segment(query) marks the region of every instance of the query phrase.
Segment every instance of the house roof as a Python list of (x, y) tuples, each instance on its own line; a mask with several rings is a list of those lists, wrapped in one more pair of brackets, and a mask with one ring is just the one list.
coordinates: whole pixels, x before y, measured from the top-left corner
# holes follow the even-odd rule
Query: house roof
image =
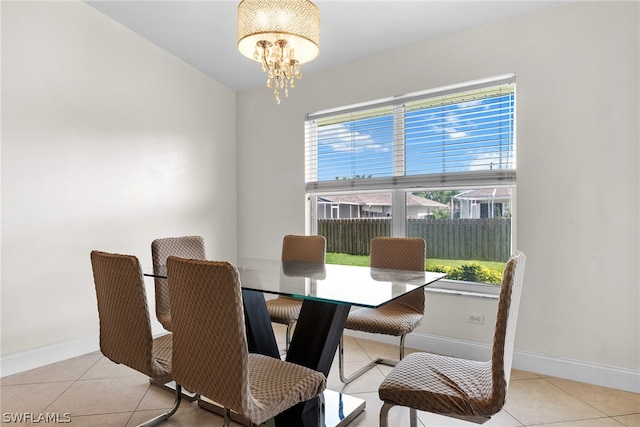
[(453, 196), (454, 199), (465, 200), (500, 200), (509, 199), (511, 196), (511, 188), (486, 188), (484, 189), (469, 190)]
[[(391, 193), (365, 193), (361, 194), (336, 195), (322, 196), (320, 199), (327, 202), (341, 203), (345, 204), (362, 205), (387, 206), (391, 206)], [(448, 205), (429, 199), (408, 193), (407, 198), (407, 206), (424, 206), (436, 208), (448, 208)]]

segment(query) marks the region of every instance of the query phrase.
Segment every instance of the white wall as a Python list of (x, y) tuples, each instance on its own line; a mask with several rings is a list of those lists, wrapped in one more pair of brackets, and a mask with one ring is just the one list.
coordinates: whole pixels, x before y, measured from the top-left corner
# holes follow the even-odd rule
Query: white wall
[[(17, 354), (97, 337), (97, 320), (89, 257), (91, 248), (136, 254), (145, 266), (150, 266), (149, 241), (162, 235), (203, 234), (211, 258), (278, 257), (282, 234), (304, 232), (303, 121), (307, 112), (511, 72), (518, 74), (518, 247), (528, 254), (528, 263), (516, 346), (521, 368), (537, 368), (523, 362), (549, 360), (579, 380), (576, 366), (603, 372), (637, 380), (640, 363), (639, 227), (638, 76), (638, 3), (577, 2), (416, 45), (306, 76), (279, 107), (264, 87), (239, 94), (235, 94), (81, 2), (2, 2), (2, 268), (1, 321), (3, 376), (6, 360)], [(429, 294), (425, 321), (407, 343), (418, 346), (473, 352), (468, 344), (489, 342), (496, 301), (469, 297)], [(467, 313), (485, 314), (485, 326), (467, 325)], [(618, 385), (592, 376), (583, 380)]]
[(231, 259), (236, 258), (235, 93), (81, 2), (2, 2), (2, 355), (10, 355), (29, 350), (97, 337), (97, 313), (89, 253), (93, 249), (137, 255), (144, 267), (150, 267), (150, 242), (157, 237), (202, 234), (210, 258)]
[[(282, 234), (304, 232), (304, 114), (328, 108), (513, 72), (517, 74), (517, 136), (518, 140), (517, 244), (528, 256), (516, 345), (522, 360), (555, 361), (556, 368), (569, 361), (563, 375), (571, 375), (571, 365), (597, 369), (600, 373), (620, 373), (636, 383), (624, 387), (637, 389), (640, 365), (639, 222), (639, 45), (638, 2), (574, 2), (357, 61), (315, 74), (307, 74), (279, 107), (275, 104), (271, 91), (265, 88), (238, 93), (238, 248), (240, 257), (277, 257)], [(427, 315), (419, 330), (424, 337), (478, 341), (490, 339), (495, 302), (476, 298), (429, 295)], [(487, 316), (484, 328), (465, 323), (471, 309)], [(259, 216), (250, 207), (261, 206)], [(595, 382), (608, 380), (587, 378)]]

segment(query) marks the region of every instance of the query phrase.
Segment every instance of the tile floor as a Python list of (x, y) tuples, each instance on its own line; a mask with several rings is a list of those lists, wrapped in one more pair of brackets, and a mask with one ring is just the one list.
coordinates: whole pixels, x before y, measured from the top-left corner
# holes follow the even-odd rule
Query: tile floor
[[(21, 426), (38, 426), (44, 423), (7, 423), (9, 414), (22, 413), (40, 414), (45, 413), (70, 413), (71, 426), (135, 426), (161, 413), (172, 406), (174, 397), (171, 393), (150, 384), (146, 377), (126, 367), (115, 364), (96, 352), (25, 372), (2, 378), (0, 390), (1, 424)], [(505, 407), (484, 426), (510, 426), (601, 427), (640, 426), (640, 395), (521, 371), (513, 371)], [(347, 386), (340, 383), (336, 359), (328, 379), (328, 388), (350, 394), (366, 400), (366, 410), (349, 425), (355, 427), (377, 427), (381, 402), (377, 395), (377, 388), (391, 368), (382, 366), (374, 369)], [(378, 357), (395, 357), (396, 347), (371, 341), (345, 337), (345, 356), (347, 373), (355, 371), (364, 361)], [(183, 400), (180, 410), (162, 426), (222, 426), (222, 418), (199, 408), (197, 404)], [(431, 414), (419, 412), (419, 424), (426, 426), (470, 426), (474, 424)], [(395, 407), (390, 411), (389, 424), (394, 427), (404, 427), (409, 425), (408, 409)], [(277, 328), (277, 338), (284, 337), (284, 329)]]

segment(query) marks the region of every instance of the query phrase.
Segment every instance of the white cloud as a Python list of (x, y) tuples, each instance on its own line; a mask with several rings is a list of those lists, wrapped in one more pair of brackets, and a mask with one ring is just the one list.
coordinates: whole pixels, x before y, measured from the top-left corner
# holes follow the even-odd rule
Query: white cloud
[[(329, 136), (334, 142), (327, 144), (334, 151), (343, 152), (347, 151), (360, 152), (367, 150), (374, 150), (380, 152), (386, 152), (391, 150), (387, 147), (374, 141), (370, 135), (351, 131), (347, 127), (342, 124), (337, 124), (326, 128), (321, 131), (321, 135), (326, 132), (325, 136)], [(323, 139), (322, 135), (319, 139)]]
[(501, 168), (501, 161), (506, 165), (509, 159), (506, 154), (501, 158), (498, 153), (485, 153), (476, 155), (474, 159), (469, 162), (468, 170), (485, 170), (496, 169)]

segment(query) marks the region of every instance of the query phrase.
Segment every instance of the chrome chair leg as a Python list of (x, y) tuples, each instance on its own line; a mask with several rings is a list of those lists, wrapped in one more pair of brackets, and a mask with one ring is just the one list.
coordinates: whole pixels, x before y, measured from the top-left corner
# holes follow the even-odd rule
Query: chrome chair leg
[[(382, 407), (380, 412), (379, 419), (379, 427), (388, 427), (388, 414), (390, 409), (395, 406), (394, 404), (385, 402)], [(417, 427), (417, 410), (413, 408), (409, 408), (410, 412), (410, 427)]]
[(414, 408), (410, 408), (410, 427), (417, 427), (417, 410)]
[(379, 427), (388, 427), (388, 413), (391, 408), (396, 405), (388, 403), (385, 402), (382, 407), (380, 411), (379, 420)]
[(158, 424), (165, 421), (171, 417), (177, 410), (181, 402), (182, 396), (182, 389), (180, 385), (176, 383), (175, 392), (175, 398), (174, 405), (169, 411), (158, 416), (139, 425), (138, 427), (150, 427)]
[[(380, 364), (393, 367), (397, 365), (397, 361), (383, 358), (379, 358), (367, 364), (354, 373), (350, 377), (346, 377), (344, 371), (344, 349), (343, 336), (341, 335), (339, 343), (339, 375), (340, 379), (344, 384), (348, 384), (362, 375), (374, 367)], [(400, 336), (399, 360), (404, 359), (405, 349), (405, 335)]]

